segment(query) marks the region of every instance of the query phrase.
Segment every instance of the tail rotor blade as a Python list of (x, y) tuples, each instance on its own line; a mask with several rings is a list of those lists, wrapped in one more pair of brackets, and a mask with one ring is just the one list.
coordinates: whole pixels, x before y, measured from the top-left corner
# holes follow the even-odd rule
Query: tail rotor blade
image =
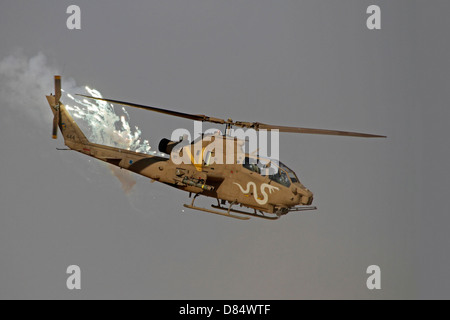
[(53, 119), (52, 136), (53, 139), (57, 139), (57, 131), (59, 123), (60, 117), (60, 113), (59, 109), (57, 109)]
[(57, 75), (54, 76), (55, 88), (55, 107), (54, 105), (55, 110), (55, 114), (53, 119), (52, 136), (53, 139), (57, 139), (57, 133), (58, 127), (60, 123), (60, 107), (61, 87), (61, 76)]
[(58, 105), (61, 95), (61, 76), (56, 75), (54, 76), (55, 86), (55, 104)]

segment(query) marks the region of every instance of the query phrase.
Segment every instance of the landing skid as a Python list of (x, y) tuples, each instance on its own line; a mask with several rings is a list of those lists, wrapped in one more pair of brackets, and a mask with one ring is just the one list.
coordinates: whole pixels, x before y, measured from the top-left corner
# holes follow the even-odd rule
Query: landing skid
[(236, 203), (234, 202), (230, 203), (229, 207), (228, 209), (224, 208), (220, 208), (227, 211), (227, 213), (222, 212), (205, 208), (194, 206), (195, 199), (199, 196), (198, 192), (193, 198), (191, 204), (189, 205), (184, 203), (184, 207), (191, 209), (202, 211), (215, 214), (224, 216), (241, 220), (247, 220), (251, 219), (247, 217), (236, 216), (229, 213), (232, 212), (236, 212), (230, 208)]
[[(206, 212), (220, 215), (224, 216), (241, 220), (248, 220), (251, 218), (247, 217), (242, 217), (229, 214), (229, 212), (226, 213), (208, 209), (191, 205), (184, 204), (184, 207), (192, 209)], [(236, 211), (231, 209), (231, 210), (228, 211), (234, 212)], [(223, 209), (227, 211), (229, 210), (225, 208), (224, 208)]]
[[(256, 214), (256, 210), (255, 209), (255, 213), (252, 213), (234, 209), (229, 209), (230, 212), (232, 212), (250, 216), (264, 219), (271, 220), (276, 220), (280, 217), (272, 217), (261, 215)], [(223, 207), (219, 205), (210, 205), (214, 208), (215, 208), (228, 211), (228, 209)], [(247, 219), (249, 219), (248, 217)]]
[[(318, 208), (314, 206), (303, 206), (293, 207), (281, 214), (276, 216), (266, 216), (262, 211), (259, 215), (255, 208), (254, 213), (233, 209), (232, 208), (233, 205), (238, 204), (235, 202), (231, 202), (228, 207), (223, 207), (220, 203), (218, 198), (218, 205), (211, 205), (211, 207), (222, 210), (222, 211), (213, 210), (195, 206), (194, 204), (195, 200), (199, 195), (197, 192), (193, 198), (190, 205), (184, 203), (184, 207), (191, 209), (215, 214), (237, 219), (242, 220), (248, 220), (252, 217), (254, 217), (269, 220), (277, 220), (283, 214), (290, 212), (295, 212), (312, 210), (316, 210)], [(230, 213), (238, 213), (238, 215), (234, 215)], [(221, 212), (225, 210), (227, 212)], [(246, 215), (247, 216), (242, 216), (239, 215)]]

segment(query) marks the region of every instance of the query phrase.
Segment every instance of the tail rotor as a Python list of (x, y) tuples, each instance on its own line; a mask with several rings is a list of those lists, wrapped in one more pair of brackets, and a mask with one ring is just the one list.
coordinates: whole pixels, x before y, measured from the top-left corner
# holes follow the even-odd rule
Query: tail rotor
[(57, 139), (57, 134), (58, 126), (60, 126), (60, 118), (61, 120), (60, 107), (61, 87), (61, 76), (56, 76), (54, 77), (55, 85), (55, 103), (54, 108), (56, 112), (55, 112), (53, 120), (52, 135), (52, 139)]

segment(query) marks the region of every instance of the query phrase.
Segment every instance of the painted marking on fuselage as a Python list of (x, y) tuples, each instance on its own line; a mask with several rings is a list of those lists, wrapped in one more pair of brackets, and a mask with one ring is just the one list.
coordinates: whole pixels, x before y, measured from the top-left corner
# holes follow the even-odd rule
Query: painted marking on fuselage
[(244, 195), (247, 196), (250, 191), (250, 190), (253, 185), (253, 195), (255, 200), (258, 204), (263, 205), (267, 203), (268, 201), (269, 196), (264, 189), (268, 189), (270, 195), (274, 190), (279, 190), (279, 188), (265, 183), (262, 183), (260, 187), (260, 192), (263, 197), (258, 197), (256, 184), (253, 182), (248, 182), (245, 190), (239, 183), (233, 182), (233, 184), (236, 184)]

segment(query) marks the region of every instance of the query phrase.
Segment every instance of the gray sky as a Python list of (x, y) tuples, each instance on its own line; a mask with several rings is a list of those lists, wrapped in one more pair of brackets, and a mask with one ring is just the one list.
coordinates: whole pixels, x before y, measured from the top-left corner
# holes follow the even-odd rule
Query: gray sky
[[(105, 165), (80, 154), (56, 151), (64, 142), (51, 140), (51, 115), (44, 96), (53, 91), (51, 79), (36, 81), (29, 77), (18, 84), (0, 69), (0, 148), (0, 298), (56, 299), (103, 298), (196, 299), (310, 299), (449, 298), (450, 281), (447, 275), (450, 266), (448, 225), (450, 220), (446, 203), (450, 179), (448, 134), (450, 79), (448, 1), (322, 1), (179, 1), (42, 1), (4, 0), (0, 3), (0, 66), (10, 54), (26, 63), (41, 52), (47, 59), (48, 73), (56, 69), (65, 78), (99, 89), (106, 97), (224, 118), (287, 125), (354, 131), (388, 135), (388, 139), (370, 140), (336, 137), (281, 134), (281, 160), (297, 172), (302, 182), (314, 192), (318, 211), (289, 215), (275, 222), (252, 220), (243, 222), (198, 212), (182, 212), (182, 204), (188, 201), (185, 193), (140, 177), (131, 195), (124, 195), (119, 182)], [(191, 121), (129, 109), (132, 125), (138, 125), (154, 147), (177, 127), (192, 129)], [(373, 3), (381, 6), (382, 30), (371, 31), (366, 28), (366, 8)], [(69, 291), (66, 287), (66, 267), (73, 264), (81, 266), (81, 291)], [(81, 7), (81, 31), (66, 29), (66, 7), (73, 3)], [(382, 290), (366, 289), (366, 268), (373, 264), (380, 265)], [(207, 206), (212, 201), (204, 199), (198, 203)]]

